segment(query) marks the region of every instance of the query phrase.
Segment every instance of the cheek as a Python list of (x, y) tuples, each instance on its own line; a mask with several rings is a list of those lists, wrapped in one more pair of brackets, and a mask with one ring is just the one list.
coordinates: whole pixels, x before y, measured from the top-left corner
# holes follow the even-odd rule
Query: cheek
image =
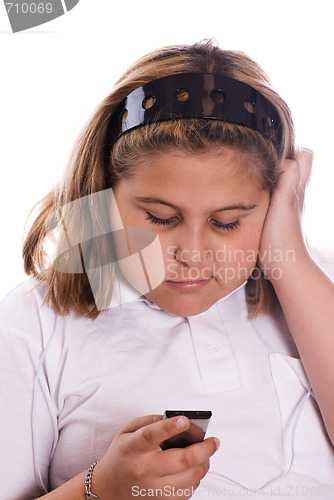
[(252, 241), (248, 240), (246, 241), (243, 239), (238, 245), (233, 247), (231, 254), (231, 258), (234, 265), (239, 268), (244, 267), (247, 269), (251, 269), (255, 266), (257, 259), (258, 255), (258, 251), (259, 245), (257, 241)]
[(245, 230), (243, 235), (241, 239), (240, 237), (240, 242), (243, 247), (256, 248), (258, 249), (260, 242), (262, 231), (263, 225), (263, 221), (256, 221), (258, 222), (251, 225)]
[(255, 265), (257, 261), (263, 223), (261, 220), (256, 224), (251, 224), (236, 233), (230, 238), (225, 240), (224, 244), (226, 260), (231, 267), (236, 268), (245, 268), (245, 270), (250, 272)]

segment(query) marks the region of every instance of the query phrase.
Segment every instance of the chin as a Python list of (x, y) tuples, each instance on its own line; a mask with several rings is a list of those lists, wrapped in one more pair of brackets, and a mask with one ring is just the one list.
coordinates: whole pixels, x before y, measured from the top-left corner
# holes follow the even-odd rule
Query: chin
[(211, 301), (209, 297), (185, 297), (173, 297), (175, 298), (169, 297), (164, 298), (152, 297), (148, 297), (155, 302), (160, 308), (169, 313), (184, 317), (193, 316), (204, 312), (208, 309), (215, 303), (217, 299), (211, 299)]
[(160, 305), (158, 304), (163, 310), (169, 313), (180, 316), (185, 317), (197, 315), (207, 310), (210, 306), (206, 306), (208, 307), (197, 305), (189, 306), (181, 304), (177, 304), (173, 305), (172, 304), (164, 305), (165, 304)]

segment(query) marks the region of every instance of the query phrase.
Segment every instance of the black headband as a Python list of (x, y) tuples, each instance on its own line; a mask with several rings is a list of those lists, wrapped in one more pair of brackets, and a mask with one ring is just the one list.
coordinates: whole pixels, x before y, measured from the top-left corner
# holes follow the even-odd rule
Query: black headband
[(178, 73), (149, 82), (136, 89), (125, 98), (112, 116), (108, 128), (109, 148), (125, 133), (145, 124), (168, 120), (196, 118), (220, 120), (246, 126), (258, 131), (271, 140), (279, 152), (282, 140), (282, 132), (281, 121), (276, 109), (262, 94), (252, 87), (238, 80), (218, 74), (206, 73)]

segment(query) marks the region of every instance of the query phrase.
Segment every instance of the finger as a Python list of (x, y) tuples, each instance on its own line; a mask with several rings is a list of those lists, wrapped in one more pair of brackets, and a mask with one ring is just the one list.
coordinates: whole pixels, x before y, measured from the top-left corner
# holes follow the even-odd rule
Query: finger
[(213, 437), (210, 437), (199, 443), (193, 444), (185, 448), (173, 448), (166, 450), (159, 456), (158, 473), (162, 475), (174, 474), (186, 471), (186, 470), (195, 468), (208, 463), (209, 458), (218, 450), (220, 443), (218, 439)]
[(158, 421), (155, 422), (138, 429), (133, 436), (133, 446), (139, 451), (147, 451), (159, 447), (160, 443), (167, 439), (184, 431), (189, 428), (190, 422), (188, 418), (184, 416), (178, 416), (176, 417), (170, 418)]
[(285, 200), (294, 205), (297, 199), (300, 210), (302, 210), (304, 201), (305, 191), (310, 178), (312, 165), (313, 155), (312, 151), (307, 149), (301, 149), (296, 152), (295, 159), (291, 160), (287, 158), (284, 162), (283, 169), (279, 177), (278, 182), (276, 187), (277, 195), (283, 197)]
[(297, 162), (298, 166), (298, 184), (295, 189), (296, 198), (299, 202), (300, 208), (303, 206), (306, 188), (309, 182), (311, 175), (312, 165), (314, 153), (310, 149), (304, 148), (300, 148), (296, 153), (295, 161)]
[(300, 151), (298, 158), (298, 160), (300, 167), (300, 184), (303, 188), (305, 192), (305, 190), (311, 176), (312, 166), (314, 154), (311, 150), (305, 148)]
[(162, 419), (164, 417), (161, 415), (154, 414), (150, 415), (147, 415), (136, 418), (131, 421), (121, 429), (120, 433), (130, 433), (134, 432), (143, 427), (149, 425), (158, 421)]
[(290, 160), (292, 159), (285, 159), (284, 162), (283, 167), (279, 175), (277, 184), (276, 191), (280, 191), (289, 195), (291, 194), (291, 187), (297, 188), (300, 178), (298, 159)]

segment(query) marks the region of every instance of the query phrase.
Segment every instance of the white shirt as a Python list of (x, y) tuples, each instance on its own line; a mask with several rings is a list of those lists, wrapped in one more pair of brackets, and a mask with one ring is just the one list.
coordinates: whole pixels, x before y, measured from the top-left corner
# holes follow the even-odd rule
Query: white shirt
[(305, 498), (334, 498), (334, 450), (328, 438), (313, 395), (307, 399), (299, 418), (294, 439), (294, 459), (291, 471), (283, 478), (256, 493), (235, 484), (231, 479), (250, 489), (260, 488), (287, 471), (292, 459), (291, 435), (300, 403), (309, 390), (309, 383), (283, 315), (261, 316), (251, 322), (247, 317), (244, 285), (219, 301), (203, 313), (186, 318), (165, 312), (145, 297), (136, 297), (119, 306), (103, 311), (96, 320), (88, 320), (75, 313), (65, 317), (57, 315), (52, 309), (42, 305), (45, 289), (43, 285), (28, 293), (36, 284), (31, 278), (10, 293), (0, 306), (0, 391), (0, 434), (1, 500), (29, 500), (45, 493), (39, 475), (48, 489), (54, 489), (103, 457), (116, 433), (134, 417), (155, 413), (162, 414), (165, 409), (179, 409), (211, 410), (213, 414), (207, 434), (217, 436), (221, 442), (220, 448), (211, 459), (210, 472), (226, 475), (229, 479), (208, 473), (192, 497), (202, 499), (225, 497), (234, 498), (256, 497)]

